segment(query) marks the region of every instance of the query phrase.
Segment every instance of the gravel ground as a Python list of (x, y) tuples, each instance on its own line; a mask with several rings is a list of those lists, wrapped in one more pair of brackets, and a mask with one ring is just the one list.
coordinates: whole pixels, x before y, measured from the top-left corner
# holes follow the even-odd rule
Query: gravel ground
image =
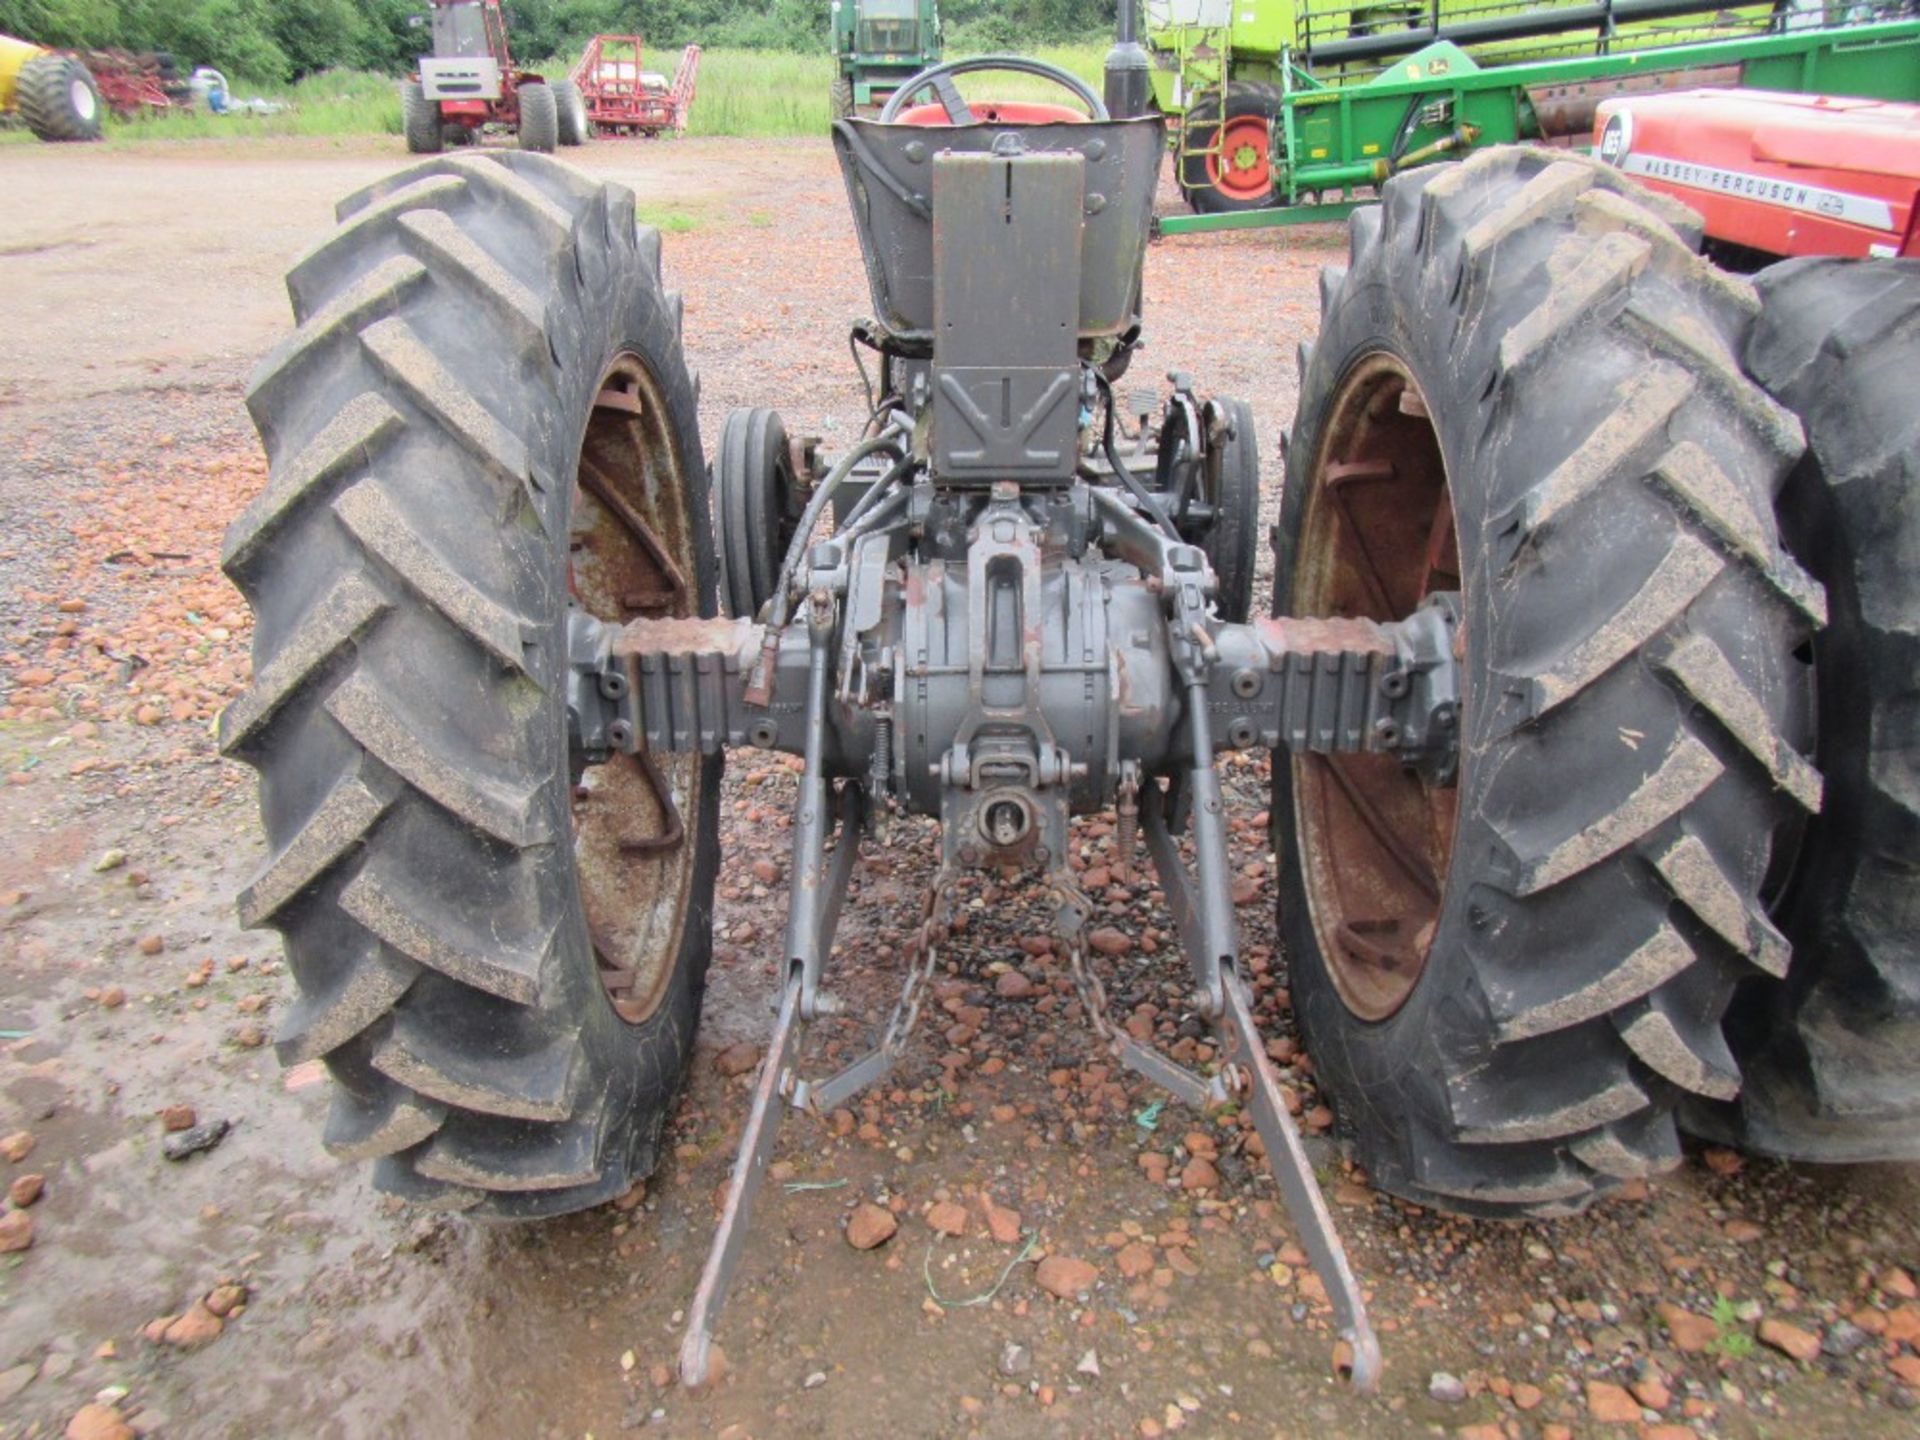
[[(214, 757), (209, 721), (246, 681), (248, 617), (216, 566), (221, 528), (265, 478), (239, 396), (248, 368), (286, 324), (278, 274), (328, 223), (332, 199), (397, 167), (390, 146), (253, 143), (104, 151), (1, 149), (0, 287), (14, 321), (0, 415), (0, 1176), (13, 1193), (0, 1227), (0, 1437), (60, 1435), (76, 1417), (159, 1436), (1106, 1435), (1836, 1436), (1913, 1434), (1920, 1386), (1920, 1211), (1915, 1166), (1799, 1169), (1706, 1150), (1657, 1183), (1554, 1226), (1461, 1223), (1377, 1196), (1342, 1159), (1273, 964), (1262, 760), (1228, 766), (1241, 918), (1263, 1018), (1380, 1329), (1389, 1367), (1380, 1398), (1357, 1401), (1329, 1377), (1326, 1311), (1245, 1130), (1184, 1113), (1109, 1067), (1082, 1025), (1031, 895), (978, 887), (911, 1056), (891, 1087), (824, 1121), (791, 1120), (723, 1322), (728, 1378), (706, 1395), (680, 1392), (668, 1372), (743, 1114), (771, 982), (766, 944), (781, 922), (790, 766), (751, 758), (731, 770), (717, 953), (698, 1061), (659, 1175), (615, 1206), (533, 1229), (492, 1229), (398, 1208), (318, 1148), (327, 1081), (315, 1066), (279, 1073), (263, 1044), (290, 997), (271, 937), (235, 931), (230, 898), (261, 860), (249, 776)], [(709, 437), (731, 405), (770, 402), (835, 449), (857, 429), (861, 404), (843, 337), (867, 299), (835, 172), (824, 144), (712, 142), (592, 146), (584, 163), (636, 187), (683, 293)], [(1147, 262), (1149, 348), (1129, 380), (1142, 388), (1173, 366), (1254, 404), (1276, 496), (1275, 440), (1294, 403), (1294, 347), (1314, 326), (1316, 271), (1344, 247), (1337, 230), (1164, 243)], [(1104, 962), (1117, 1016), (1182, 1055), (1203, 1043), (1178, 1001), (1180, 970), (1155, 893), (1113, 883), (1105, 825), (1078, 825), (1075, 853), (1116, 937)], [(852, 1052), (897, 988), (897, 943), (917, 920), (930, 849), (922, 826), (867, 854), (837, 947), (862, 1016), (816, 1035), (815, 1066)], [(1091, 1266), (1085, 1298), (1054, 1299), (1031, 1262), (1044, 1254)], [(167, 1125), (226, 1121), (215, 1147), (180, 1163), (163, 1158)], [(852, 1249), (843, 1231), (879, 1225), (877, 1205), (899, 1228), (875, 1250)]]

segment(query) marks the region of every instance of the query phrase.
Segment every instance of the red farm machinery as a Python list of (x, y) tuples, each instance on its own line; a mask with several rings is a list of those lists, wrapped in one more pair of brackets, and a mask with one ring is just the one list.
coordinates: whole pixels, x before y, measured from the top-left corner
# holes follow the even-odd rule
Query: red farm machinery
[(417, 74), (401, 84), (403, 127), (410, 152), (435, 153), (449, 143), (475, 143), (490, 123), (515, 130), (522, 149), (551, 153), (558, 145), (580, 145), (587, 137), (586, 112), (572, 81), (547, 82), (542, 75), (519, 68), (510, 52), (506, 20), (498, 0), (434, 0), (431, 13), (432, 50), (420, 59)]
[(1920, 105), (1853, 98), (1708, 89), (1668, 95), (1623, 96), (1602, 102), (1597, 113), (1593, 141), (1600, 158), (1700, 213), (1710, 253), (1729, 268), (1748, 270), (1782, 257), (1822, 255), (1862, 258), (1920, 257)]
[(697, 45), (686, 46), (671, 80), (664, 73), (647, 71), (642, 63), (643, 41), (639, 35), (595, 35), (569, 78), (583, 101), (588, 122), (596, 134), (655, 137), (664, 132), (684, 133), (694, 95), (701, 50)]

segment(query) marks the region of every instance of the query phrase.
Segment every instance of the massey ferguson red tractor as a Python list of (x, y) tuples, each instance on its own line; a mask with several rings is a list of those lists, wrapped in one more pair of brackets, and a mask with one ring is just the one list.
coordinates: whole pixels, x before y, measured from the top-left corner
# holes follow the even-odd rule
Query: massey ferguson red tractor
[(520, 69), (511, 57), (504, 14), (497, 0), (434, 0), (431, 16), (432, 53), (419, 59), (418, 74), (401, 84), (403, 127), (410, 153), (439, 153), (447, 143), (475, 143), (489, 123), (514, 129), (522, 149), (550, 153), (559, 145), (582, 145), (589, 134), (586, 110), (577, 86), (570, 80), (547, 81), (540, 74)]

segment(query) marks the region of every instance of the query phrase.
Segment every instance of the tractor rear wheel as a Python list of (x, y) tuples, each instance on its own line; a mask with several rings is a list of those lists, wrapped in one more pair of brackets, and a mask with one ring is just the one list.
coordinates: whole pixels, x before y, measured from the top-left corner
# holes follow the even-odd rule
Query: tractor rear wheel
[(518, 139), (521, 150), (551, 155), (559, 143), (559, 111), (555, 95), (551, 87), (544, 83), (520, 85), (516, 91), (518, 110)]
[(550, 83), (557, 110), (557, 139), (561, 146), (582, 146), (591, 136), (591, 127), (584, 99), (577, 85), (572, 80), (561, 80)]
[(1271, 123), (1281, 110), (1278, 92), (1268, 85), (1235, 81), (1226, 85), (1224, 99), (1218, 91), (1205, 94), (1186, 111), (1179, 149), (1181, 186), (1195, 213), (1224, 213), (1264, 208), (1274, 203), (1275, 175), (1271, 152)]
[(1799, 424), (1741, 374), (1737, 360), (1756, 309), (1752, 289), (1704, 262), (1670, 222), (1687, 215), (1585, 158), (1508, 146), (1396, 178), (1350, 221), (1350, 265), (1322, 272), (1322, 331), (1306, 359), (1283, 502), (1275, 597), (1280, 613), (1402, 618), (1436, 590), (1463, 596), (1463, 712), (1458, 785), (1432, 789), (1386, 756), (1275, 756), (1273, 813), (1280, 864), (1280, 927), (1297, 1019), (1316, 1070), (1374, 1183), (1414, 1201), (1485, 1216), (1560, 1214), (1680, 1159), (1673, 1111), (1683, 1096), (1732, 1097), (1741, 1080), (1719, 1025), (1737, 980), (1786, 968), (1787, 949), (1761, 909), (1775, 835), (1819, 802), (1820, 778), (1800, 753), (1810, 735), (1803, 664), (1794, 657), (1820, 610), (1819, 593), (1779, 544), (1770, 497), (1802, 446)]
[(1756, 982), (1737, 995), (1728, 1028), (1747, 1081), (1735, 1105), (1688, 1108), (1689, 1128), (1771, 1155), (1813, 1161), (1920, 1159), (1920, 416), (1913, 405), (1913, 381), (1920, 372), (1920, 261), (1788, 260), (1754, 277), (1764, 308), (1746, 350), (1748, 370), (1807, 428), (1808, 450), (1779, 495), (1781, 531), (1828, 593), (1830, 624), (1813, 642), (1818, 694), (1818, 759), (1828, 784), (1822, 811), (1812, 819), (1774, 918), (1794, 946), (1795, 962), (1784, 982)]
[(653, 1169), (661, 1129), (690, 1057), (709, 951), (718, 843), (719, 759), (627, 757), (583, 771), (568, 751), (566, 619), (572, 606), (616, 622), (640, 614), (712, 615), (715, 569), (695, 396), (682, 353), (679, 299), (661, 287), (658, 233), (635, 228), (633, 194), (538, 156), (506, 152), (441, 157), (343, 201), (340, 227), (288, 275), (298, 328), (257, 370), (247, 399), (272, 464), (266, 487), (229, 529), (222, 562), (255, 611), (254, 686), (222, 716), (223, 750), (257, 769), (269, 861), (239, 900), (242, 923), (280, 930), (300, 995), (276, 1041), (284, 1064), (323, 1058), (337, 1083), (324, 1141), (341, 1158), (373, 1161), (375, 1186), (414, 1200), (506, 1218), (555, 1214), (607, 1200)]
[(416, 154), (439, 153), (443, 147), (442, 119), (438, 102), (427, 99), (422, 84), (416, 81), (404, 81), (400, 87), (403, 132), (409, 152)]
[(23, 64), (16, 77), (15, 95), (18, 112), (32, 134), (44, 141), (55, 142), (100, 140), (104, 107), (93, 77), (84, 64), (71, 56), (49, 53), (36, 56)]

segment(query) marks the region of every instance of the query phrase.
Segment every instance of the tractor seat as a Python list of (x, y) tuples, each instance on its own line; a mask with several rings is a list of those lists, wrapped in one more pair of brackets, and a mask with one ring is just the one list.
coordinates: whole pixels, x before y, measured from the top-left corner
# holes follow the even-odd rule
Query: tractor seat
[[(1060, 123), (1087, 124), (1093, 118), (1069, 106), (1039, 102), (999, 101), (969, 102), (974, 124), (1035, 125)], [(890, 123), (924, 127), (949, 127), (953, 124), (944, 106), (938, 103), (926, 103), (903, 109)]]

